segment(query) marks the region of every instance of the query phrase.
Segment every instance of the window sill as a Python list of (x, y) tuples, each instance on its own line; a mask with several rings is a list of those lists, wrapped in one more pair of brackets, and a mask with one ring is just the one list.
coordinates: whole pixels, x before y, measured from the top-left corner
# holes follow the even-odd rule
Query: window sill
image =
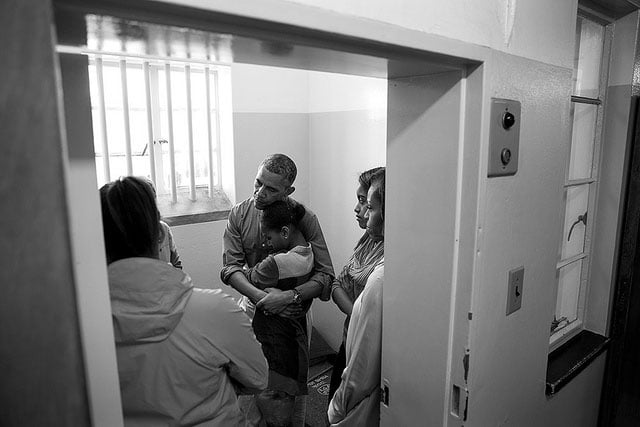
[(222, 220), (226, 220), (230, 211), (231, 203), (226, 195), (222, 190), (216, 189), (210, 198), (207, 189), (197, 188), (196, 195), (197, 200), (193, 201), (188, 199), (188, 191), (179, 191), (177, 203), (172, 203), (170, 195), (158, 195), (157, 200), (158, 207), (162, 218), (168, 225), (173, 226), (215, 221)]
[(583, 330), (574, 337), (560, 347), (549, 354), (547, 369), (547, 373), (545, 393), (549, 397), (551, 397), (567, 384), (594, 360), (599, 355), (605, 350), (609, 343), (610, 339), (598, 334), (585, 330)]
[(179, 215), (168, 217), (161, 218), (170, 226), (178, 226), (182, 225), (193, 224), (216, 221), (222, 220), (226, 220), (230, 211), (225, 209), (225, 211), (209, 212), (200, 213)]
[(576, 336), (584, 329), (582, 321), (580, 319), (576, 319), (576, 320), (557, 331), (551, 334), (550, 341), (549, 353), (553, 353), (555, 350), (560, 348), (567, 343)]

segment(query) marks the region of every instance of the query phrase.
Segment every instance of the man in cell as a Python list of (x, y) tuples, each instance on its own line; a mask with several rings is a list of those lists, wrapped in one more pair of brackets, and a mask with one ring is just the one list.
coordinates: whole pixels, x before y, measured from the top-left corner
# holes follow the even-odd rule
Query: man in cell
[[(256, 309), (262, 311), (265, 315), (295, 318), (306, 317), (307, 329), (295, 339), (308, 345), (303, 347), (308, 349), (310, 322), (308, 314), (309, 302), (315, 298), (327, 294), (335, 275), (325, 240), (318, 219), (312, 211), (306, 208), (306, 213), (299, 223), (299, 227), (306, 241), (310, 243), (314, 257), (314, 265), (311, 277), (308, 281), (286, 291), (275, 288), (261, 289), (251, 284), (244, 273), (244, 269), (253, 267), (268, 256), (270, 252), (270, 246), (261, 228), (260, 214), (263, 209), (277, 201), (286, 201), (295, 190), (293, 186), (297, 173), (296, 164), (285, 154), (273, 154), (266, 157), (259, 166), (255, 180), (253, 196), (232, 207), (224, 234), (223, 268), (221, 272), (221, 280), (244, 296), (241, 304), (251, 317)], [(277, 385), (279, 381), (270, 381), (270, 386), (245, 407), (250, 422), (263, 418), (270, 426), (289, 425), (304, 425), (304, 417), (305, 407), (304, 390), (297, 396), (291, 394), (289, 390), (281, 390)], [(259, 412), (251, 413), (254, 402)], [(274, 330), (274, 334), (282, 332)]]

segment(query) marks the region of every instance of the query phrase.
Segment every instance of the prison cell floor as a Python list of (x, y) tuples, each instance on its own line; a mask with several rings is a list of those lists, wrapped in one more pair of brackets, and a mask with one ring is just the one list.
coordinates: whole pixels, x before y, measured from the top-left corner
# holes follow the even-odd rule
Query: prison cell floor
[(317, 330), (313, 327), (310, 352), (310, 363), (308, 379), (308, 393), (305, 423), (306, 427), (324, 427), (328, 426), (327, 414), (328, 402), (328, 396), (333, 363), (335, 359), (335, 352), (327, 343)]

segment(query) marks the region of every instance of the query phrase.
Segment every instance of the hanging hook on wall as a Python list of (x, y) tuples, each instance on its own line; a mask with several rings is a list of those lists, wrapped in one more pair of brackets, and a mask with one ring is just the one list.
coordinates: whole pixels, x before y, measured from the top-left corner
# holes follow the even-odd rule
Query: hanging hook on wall
[(572, 225), (568, 234), (568, 238), (567, 241), (570, 241), (570, 238), (573, 230), (575, 226), (579, 224), (581, 221), (586, 227), (587, 223), (587, 213), (589, 212), (585, 212), (583, 215), (579, 215), (577, 219)]

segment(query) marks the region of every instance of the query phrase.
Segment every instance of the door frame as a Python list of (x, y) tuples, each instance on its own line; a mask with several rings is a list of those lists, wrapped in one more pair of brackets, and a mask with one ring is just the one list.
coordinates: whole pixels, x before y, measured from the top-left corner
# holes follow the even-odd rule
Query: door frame
[[(236, 62), (334, 72), (392, 79), (401, 79), (455, 71), (460, 73), (460, 128), (456, 130), (461, 136), (456, 143), (461, 149), (455, 165), (456, 194), (453, 208), (448, 218), (455, 217), (456, 241), (467, 242), (457, 250), (453, 268), (447, 266), (453, 289), (443, 297), (442, 305), (449, 307), (444, 334), (448, 343), (447, 349), (437, 366), (446, 378), (444, 388), (435, 391), (443, 396), (434, 406), (443, 425), (448, 422), (451, 384), (463, 381), (465, 372), (451, 360), (461, 360), (468, 335), (467, 317), (471, 292), (471, 280), (463, 280), (471, 275), (477, 210), (475, 193), (480, 177), (478, 171), (485, 145), (481, 125), (486, 103), (483, 98), (485, 81), (483, 63), (489, 59), (490, 49), (411, 30), (398, 28), (354, 17), (337, 16), (317, 8), (303, 7), (306, 20), (315, 20), (330, 27), (334, 21), (341, 20), (345, 33), (331, 32), (200, 9), (162, 2), (139, 0), (126, 1), (112, 0), (53, 0), (59, 45), (80, 47), (87, 44), (85, 14), (112, 16), (128, 21), (181, 27), (221, 34), (232, 38), (227, 51)], [(101, 249), (95, 253), (85, 252), (75, 255), (93, 263), (100, 261), (107, 264)], [(378, 35), (394, 42), (376, 40), (347, 33), (352, 28), (362, 33)], [(85, 296), (94, 299), (91, 303), (109, 308), (109, 301), (97, 294)], [(395, 168), (401, 169), (402, 165), (388, 164), (389, 176), (393, 177)], [(91, 330), (85, 329), (83, 343), (90, 342)], [(86, 365), (100, 370), (98, 362), (89, 360)], [(438, 182), (438, 176), (429, 176), (428, 170), (423, 178)], [(264, 49), (265, 44), (283, 47), (287, 49)], [(95, 324), (96, 319), (84, 318), (83, 324)], [(101, 420), (94, 419), (94, 425), (108, 425)], [(388, 106), (388, 114), (401, 110)], [(98, 398), (89, 391), (90, 403)]]
[(615, 426), (624, 404), (620, 399), (624, 385), (625, 368), (629, 367), (624, 357), (631, 351), (640, 354), (640, 346), (635, 333), (640, 325), (640, 292), (636, 291), (640, 283), (640, 96), (633, 96), (631, 100), (630, 119), (624, 169), (622, 219), (619, 233), (621, 237), (618, 248), (617, 272), (615, 276), (614, 293), (611, 310), (610, 337), (611, 341), (607, 356), (602, 392), (599, 420), (599, 426)]

